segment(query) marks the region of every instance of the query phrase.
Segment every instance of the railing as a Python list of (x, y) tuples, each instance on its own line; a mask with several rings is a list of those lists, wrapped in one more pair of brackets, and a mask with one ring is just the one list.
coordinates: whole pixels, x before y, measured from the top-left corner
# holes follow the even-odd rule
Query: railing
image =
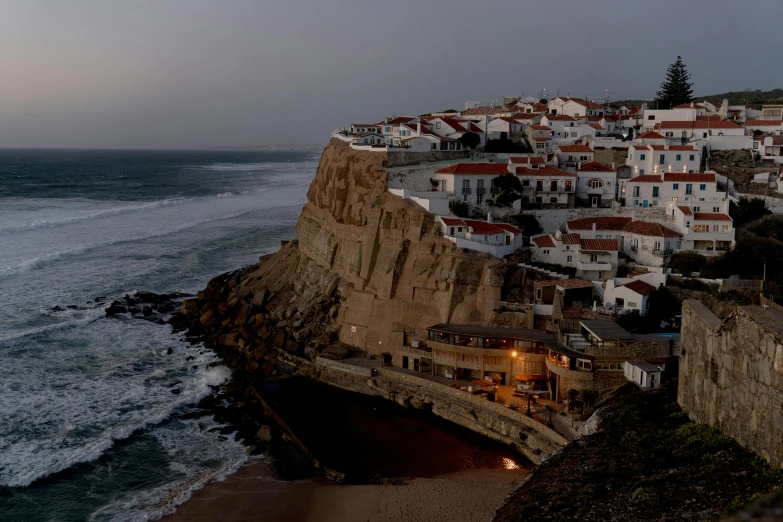
[(763, 287), (763, 280), (737, 279), (723, 279), (721, 285), (721, 290), (736, 289), (752, 289), (760, 291)]
[(652, 251), (653, 255), (662, 256), (669, 256), (673, 254), (673, 250), (671, 249), (655, 249)]
[(470, 194), (472, 193), (472, 189), (469, 187), (462, 187), (462, 194)]
[(763, 294), (760, 294), (760, 304), (762, 307), (775, 309), (783, 313), (783, 306), (776, 303), (770, 298), (766, 298)]
[(486, 189), (482, 187), (480, 187), (476, 189), (476, 194), (478, 195), (482, 195), (486, 194)]

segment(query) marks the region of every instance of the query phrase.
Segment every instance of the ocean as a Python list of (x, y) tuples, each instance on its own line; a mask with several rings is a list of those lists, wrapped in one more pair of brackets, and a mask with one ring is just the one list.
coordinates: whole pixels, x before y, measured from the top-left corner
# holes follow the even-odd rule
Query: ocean
[(198, 402), (231, 376), (209, 349), (187, 343), (168, 326), (131, 318), (105, 317), (104, 311), (111, 301), (137, 291), (196, 293), (215, 275), (257, 262), (259, 256), (277, 250), (282, 239), (291, 239), (320, 155), (305, 151), (142, 151), (0, 150), (0, 521), (151, 521), (170, 511), (204, 483), (228, 475), (247, 460), (246, 450), (232, 437), (231, 428), (218, 424), (210, 415), (194, 415)]

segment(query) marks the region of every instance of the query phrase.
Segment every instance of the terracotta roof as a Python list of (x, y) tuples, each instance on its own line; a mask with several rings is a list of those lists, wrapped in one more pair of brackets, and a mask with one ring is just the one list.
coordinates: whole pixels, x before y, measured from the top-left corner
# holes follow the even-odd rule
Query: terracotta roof
[(614, 230), (619, 231), (623, 229), (626, 225), (632, 221), (632, 217), (591, 217), (587, 218), (582, 218), (571, 220), (567, 222), (567, 228), (570, 230), (591, 230), (594, 222), (596, 226), (596, 230)]
[(559, 99), (565, 102), (572, 101), (581, 105), (588, 108), (604, 108), (603, 106), (594, 102), (585, 100), (580, 98), (562, 97), (557, 97), (554, 99)]
[(551, 166), (544, 166), (536, 169), (532, 169), (525, 167), (516, 167), (516, 175), (519, 176), (553, 177), (576, 177), (576, 173), (567, 172)]
[(356, 127), (378, 127), (381, 125), (377, 124), (360, 124), (352, 123), (351, 126)]
[(572, 117), (573, 116), (565, 115), (547, 114), (546, 117), (549, 121), (576, 121), (576, 118)]
[(559, 145), (558, 147), (561, 152), (581, 152), (592, 153), (593, 149), (587, 145)]
[(745, 127), (752, 126), (758, 127), (759, 126), (783, 126), (783, 121), (779, 120), (746, 120)]
[(535, 138), (531, 138), (535, 141), (551, 141), (551, 138), (549, 137), (533, 137)]
[(596, 162), (590, 162), (586, 163), (583, 163), (578, 170), (580, 172), (592, 171), (595, 172), (616, 172), (612, 168), (606, 165)]
[(565, 244), (580, 244), (580, 235), (577, 233), (569, 233), (565, 234), (562, 234), (561, 239), (561, 241)]
[(540, 165), (545, 163), (544, 158), (539, 156), (514, 156), (509, 158), (510, 163), (513, 165)]
[(664, 174), (664, 182), (716, 182), (716, 175), (713, 173), (681, 173), (672, 172)]
[(551, 130), (548, 126), (542, 125), (531, 125), (530, 128), (534, 130)]
[(510, 224), (504, 223), (495, 223), (495, 226), (507, 232), (509, 232), (515, 234), (520, 234), (524, 231), (523, 230), (517, 227)]
[(396, 117), (387, 121), (383, 121), (376, 124), (376, 126), (391, 125), (399, 125), (404, 123), (408, 123), (417, 119), (413, 117)]
[(668, 150), (673, 151), (681, 151), (698, 152), (698, 149), (691, 145), (649, 145), (653, 150), (658, 151), (664, 151)]
[(654, 131), (648, 131), (636, 137), (635, 139), (661, 139), (666, 140), (665, 136), (661, 135), (661, 134)]
[(657, 223), (642, 221), (633, 221), (623, 228), (623, 232), (632, 233), (642, 235), (658, 237), (681, 237), (681, 234)]
[(463, 220), (459, 218), (440, 217), (440, 219), (445, 225), (450, 226), (464, 226), (465, 224)]
[(627, 288), (642, 296), (646, 296), (649, 295), (657, 289), (654, 286), (646, 282), (639, 280), (634, 280), (619, 286)]
[(497, 175), (508, 174), (508, 165), (504, 163), (460, 163), (437, 170), (436, 173), (445, 174), (472, 174)]
[(645, 149), (650, 150), (650, 145), (646, 144), (638, 144), (632, 143), (628, 146), (631, 148), (638, 149)]
[(547, 248), (551, 248), (555, 247), (555, 243), (550, 235), (543, 235), (532, 238), (532, 242), (533, 241), (537, 247)]
[(557, 286), (564, 289), (581, 288), (593, 288), (594, 286), (591, 282), (580, 279), (572, 278), (574, 279), (567, 279), (551, 280), (539, 281), (537, 284), (541, 286)]
[(629, 179), (626, 183), (660, 183), (663, 181), (662, 176), (658, 175), (649, 174), (645, 174)]
[(498, 107), (477, 107), (461, 111), (461, 115), (483, 115), (488, 114), (490, 115), (500, 113), (510, 112), (512, 113), (520, 110), (514, 106), (500, 106)]
[(597, 124), (591, 123), (587, 125), (597, 130), (604, 130), (604, 128)]
[(582, 250), (595, 251), (601, 250), (602, 251), (618, 251), (618, 243), (616, 239), (582, 239), (580, 243), (580, 247)]
[(672, 120), (670, 121), (664, 121), (660, 122), (660, 129), (707, 129), (711, 128), (714, 129), (723, 128), (738, 129), (742, 127), (732, 122), (726, 120), (718, 121), (709, 120), (705, 121), (676, 121)]
[(725, 221), (732, 221), (732, 219), (729, 215), (720, 213), (694, 213), (694, 219), (697, 220)]
[(681, 211), (682, 211), (684, 215), (693, 215), (693, 213), (690, 207), (684, 206), (678, 206), (677, 208)]
[(511, 118), (516, 121), (526, 120), (530, 120), (535, 119), (541, 117), (541, 114), (535, 113), (519, 113), (521, 114), (516, 114)]
[(473, 220), (463, 219), (465, 225), (471, 228), (473, 233), (480, 234), (495, 234), (504, 233), (505, 230), (499, 227), (494, 224), (479, 220)]

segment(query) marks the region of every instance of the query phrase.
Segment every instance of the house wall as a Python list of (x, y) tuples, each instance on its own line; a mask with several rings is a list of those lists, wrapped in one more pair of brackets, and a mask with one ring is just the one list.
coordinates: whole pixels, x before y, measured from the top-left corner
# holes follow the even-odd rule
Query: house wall
[(496, 257), (501, 258), (514, 252), (515, 248), (515, 244), (495, 246), (468, 240), (468, 239), (446, 236), (445, 239), (454, 242), (459, 247), (486, 253), (488, 253)]
[[(577, 171), (577, 198), (589, 206), (590, 196), (597, 195), (601, 196), (602, 206), (609, 206), (614, 199), (616, 187), (616, 172), (607, 172)], [(598, 189), (594, 189), (589, 186), (589, 182), (594, 179), (600, 179), (604, 187)]]
[(699, 301), (687, 300), (683, 302), (681, 349), (679, 375), (678, 402), (686, 413), (695, 421), (709, 424), (766, 459), (774, 466), (783, 466), (783, 389), (783, 313), (772, 309), (757, 307), (740, 307), (722, 323), (719, 319)]
[[(646, 200), (649, 206), (666, 207), (676, 196), (678, 204), (686, 204), (692, 202), (704, 202), (721, 201), (725, 199), (725, 194), (717, 190), (717, 182), (710, 182), (702, 183), (697, 181), (691, 182), (635, 182), (628, 180), (625, 185), (625, 207), (643, 207)], [(654, 196), (654, 187), (658, 187), (658, 196)], [(691, 185), (691, 194), (687, 194), (688, 185)], [(638, 197), (635, 191), (635, 187), (639, 188)], [(701, 185), (705, 185), (702, 191)]]
[[(676, 251), (676, 244), (677, 238), (667, 238), (650, 236), (626, 233), (623, 233), (623, 244), (622, 249), (625, 254), (633, 258), (637, 263), (648, 266), (657, 267), (662, 267), (665, 263), (665, 256), (654, 254), (655, 247), (655, 243), (659, 241), (661, 249), (668, 249)], [(637, 247), (635, 251), (632, 248), (635, 244)]]
[[(700, 171), (701, 154), (698, 150), (692, 151), (637, 149), (634, 147), (629, 149), (626, 164), (632, 167), (634, 176), (648, 174), (662, 174), (666, 172), (695, 173)], [(662, 155), (664, 158), (663, 164), (659, 161)], [(679, 155), (680, 159), (676, 159)], [(689, 159), (693, 156), (693, 160)]]

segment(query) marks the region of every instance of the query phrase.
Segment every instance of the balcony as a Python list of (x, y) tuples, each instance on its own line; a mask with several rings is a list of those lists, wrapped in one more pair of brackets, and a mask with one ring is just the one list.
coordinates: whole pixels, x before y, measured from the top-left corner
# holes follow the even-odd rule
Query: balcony
[(662, 256), (667, 257), (665, 256), (670, 256), (674, 253), (672, 249), (653, 249), (651, 254), (658, 256)]
[(583, 271), (611, 271), (612, 267), (611, 263), (603, 262), (596, 262), (584, 261), (577, 260), (576, 264), (577, 268)]
[(473, 193), (472, 192), (472, 189), (469, 187), (462, 187), (462, 192), (460, 192), (464, 195)]

